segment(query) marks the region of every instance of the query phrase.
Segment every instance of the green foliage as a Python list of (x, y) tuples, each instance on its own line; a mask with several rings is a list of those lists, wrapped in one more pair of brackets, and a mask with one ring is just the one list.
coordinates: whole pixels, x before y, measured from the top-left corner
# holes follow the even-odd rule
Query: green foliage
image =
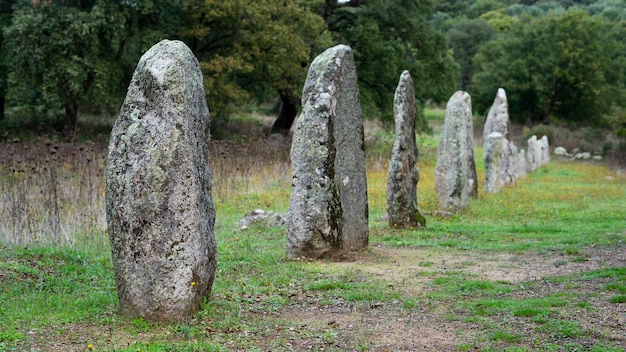
[(102, 60), (111, 49), (107, 47), (101, 47), (100, 37), (108, 19), (104, 10), (97, 7), (88, 12), (78, 7), (45, 4), (35, 7), (28, 4), (20, 6), (14, 13), (11, 25), (5, 31), (5, 44), (12, 53), (8, 59), (10, 88), (9, 96), (18, 104), (37, 107), (35, 113), (45, 114), (49, 111), (55, 112), (61, 107), (72, 108), (85, 99), (92, 88), (100, 94), (105, 94), (103, 90), (98, 90), (101, 86), (93, 85), (94, 81), (111, 73), (107, 64)]
[(277, 92), (298, 100), (306, 75), (306, 67), (312, 58), (331, 44), (322, 17), (314, 12), (313, 7), (321, 1), (292, 1), (288, 2), (269, 0), (251, 2), (240, 0), (210, 0), (185, 2), (183, 17), (187, 19), (186, 24), (178, 32), (198, 57), (203, 72), (208, 102), (213, 116), (221, 116), (229, 114), (235, 106), (247, 103), (251, 97), (260, 101), (275, 96)]
[(458, 69), (446, 47), (444, 37), (432, 29), (428, 17), (433, 11), (428, 2), (376, 0), (365, 2), (358, 7), (338, 7), (328, 19), (328, 26), (337, 42), (344, 43), (351, 46), (354, 52), (359, 82), (359, 87), (363, 112), (366, 117), (380, 117), (385, 121), (393, 121), (393, 94), (397, 85), (399, 75), (404, 69), (409, 70), (416, 84), (416, 97), (423, 102), (429, 99), (439, 102), (445, 101), (454, 90), (454, 81)]
[(505, 8), (506, 5), (500, 1), (496, 0), (477, 0), (471, 4), (469, 10), (468, 16), (471, 18), (479, 18), (482, 14), (490, 12)]
[[(66, 127), (71, 134), (75, 128), (79, 106), (94, 109), (106, 109), (118, 106), (121, 101), (120, 87), (126, 86), (137, 59), (140, 51), (146, 48), (137, 37), (157, 39), (163, 33), (151, 34), (148, 26), (156, 11), (163, 13), (164, 0), (140, 4), (135, 2), (98, 0), (87, 3), (75, 1), (43, 3), (34, 6), (27, 2), (21, 2), (16, 6), (9, 26), (4, 29), (4, 45), (11, 53), (5, 62), (9, 70), (8, 80), (10, 89), (7, 93), (11, 104), (24, 110), (24, 114), (40, 116), (57, 115), (61, 109), (65, 109)], [(168, 10), (175, 13), (175, 5), (168, 1)], [(158, 24), (168, 28), (163, 16)]]
[(4, 41), (2, 33), (4, 30), (11, 22), (12, 10), (16, 0), (3, 0), (0, 4), (0, 120), (4, 119), (4, 113), (6, 97), (8, 71), (5, 63), (7, 59), (8, 51), (3, 43)]
[[(591, 126), (611, 131), (621, 140), (605, 144), (606, 160), (616, 167), (623, 166), (626, 159), (626, 85), (624, 71), (626, 56), (626, 3), (621, 0), (542, 1), (528, 0), (459, 0), (453, 1), (437, 0), (431, 22), (435, 29), (447, 35), (449, 48), (453, 50), (455, 59), (462, 69), (458, 88), (470, 91), (476, 112), (486, 114), (497, 88), (506, 88), (509, 99), (509, 111), (514, 120), (531, 126), (538, 123), (565, 125), (569, 127)], [(486, 32), (478, 32), (477, 20), (484, 21), (497, 36), (485, 37)]]
[(626, 48), (620, 37), (625, 34), (622, 28), (600, 17), (593, 17), (580, 10), (570, 10), (561, 15), (552, 13), (544, 17), (525, 19), (516, 23), (512, 29), (482, 47), (475, 59), (477, 70), (472, 82), (472, 97), (478, 111), (486, 111), (493, 101), (493, 97), (498, 87), (506, 88), (511, 118), (515, 121), (523, 121), (532, 123), (547, 122), (555, 118), (577, 124), (589, 123), (603, 124), (602, 117), (610, 112), (614, 105), (623, 106), (626, 93), (624, 73), (626, 69)]
[(508, 31), (519, 21), (518, 17), (511, 16), (506, 14), (502, 9), (498, 10), (490, 11), (480, 16), (480, 18), (485, 20), (499, 33), (503, 33)]
[[(240, 0), (144, 1), (88, 1), (43, 1), (35, 3), (24, 1), (13, 7), (6, 1), (2, 3), (0, 23), (3, 29), (0, 56), (9, 51), (13, 54), (0, 61), (5, 68), (0, 76), (0, 97), (7, 96), (12, 113), (47, 121), (65, 111), (67, 129), (73, 129), (79, 111), (115, 113), (122, 100), (136, 64), (142, 53), (163, 38), (180, 38), (189, 45), (198, 58), (204, 75), (205, 89), (215, 128), (237, 108), (252, 101), (264, 102), (279, 95), (298, 103), (309, 62), (318, 54), (335, 43), (346, 43), (354, 48), (365, 116), (391, 119), (393, 95), (399, 74), (407, 68), (414, 76), (420, 105), (427, 100), (443, 101), (451, 94), (457, 67), (447, 49), (442, 35), (432, 30), (427, 18), (432, 11), (429, 2), (376, 0), (355, 6), (338, 6), (327, 18), (324, 9), (325, 1), (289, 1), (266, 0), (253, 2)], [(429, 131), (428, 127), (422, 119), (418, 119), (418, 130)], [(4, 86), (11, 88), (4, 95)]]
[(469, 85), (473, 73), (472, 64), (472, 59), (484, 43), (492, 39), (496, 34), (495, 30), (483, 19), (461, 19), (453, 25), (447, 33), (448, 43), (449, 47), (453, 50), (454, 57), (456, 61), (460, 66), (461, 76), (457, 88), (465, 91)]

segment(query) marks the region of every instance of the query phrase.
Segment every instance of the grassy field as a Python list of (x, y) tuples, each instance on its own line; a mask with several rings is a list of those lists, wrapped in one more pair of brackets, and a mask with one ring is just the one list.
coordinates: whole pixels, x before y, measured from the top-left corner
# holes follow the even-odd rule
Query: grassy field
[[(367, 169), (370, 222), (370, 247), (341, 261), (293, 261), (285, 258), (285, 229), (256, 224), (244, 231), (236, 231), (236, 222), (254, 207), (284, 213), (288, 208), (291, 180), (287, 148), (273, 147), (254, 140), (213, 142), (211, 160), (217, 218), (215, 229), (219, 262), (212, 294), (192, 318), (172, 324), (156, 323), (119, 316), (104, 216), (103, 171), (106, 164), (104, 144), (86, 142), (73, 145), (37, 141), (1, 144), (0, 154), (0, 247), (0, 351), (487, 351), (622, 351), (626, 350), (626, 179), (615, 176), (601, 164), (556, 160), (496, 194), (479, 193), (467, 211), (447, 218), (429, 215), (439, 207), (433, 184), (437, 137), (418, 136), (420, 179), (418, 186), (419, 207), (428, 215), (426, 230), (391, 230), (384, 221), (387, 160), (394, 136), (374, 127), (367, 132)], [(428, 112), (427, 117), (435, 124), (442, 119), (441, 112)], [(481, 160), (477, 160), (479, 180), (485, 179)], [(478, 147), (474, 155), (483, 155)]]

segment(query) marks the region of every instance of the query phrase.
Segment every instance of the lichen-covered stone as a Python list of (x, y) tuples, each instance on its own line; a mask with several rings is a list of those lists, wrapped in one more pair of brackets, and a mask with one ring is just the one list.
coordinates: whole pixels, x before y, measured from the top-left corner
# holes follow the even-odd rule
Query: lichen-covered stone
[(499, 88), (493, 103), (488, 113), (488, 114), (483, 131), (483, 138), (485, 141), (491, 132), (498, 132), (505, 138), (509, 138), (508, 123), (509, 125), (508, 104), (506, 93), (503, 88)]
[(526, 177), (527, 173), (527, 163), (526, 152), (524, 149), (520, 149), (517, 153), (516, 163), (515, 168), (515, 175), (517, 180)]
[(568, 150), (564, 148), (559, 146), (554, 149), (554, 154), (558, 156), (569, 156)]
[(425, 226), (425, 219), (418, 207), (417, 198), (417, 184), (419, 180), (419, 171), (416, 165), (418, 154), (415, 135), (415, 125), (416, 107), (414, 83), (409, 72), (405, 70), (401, 75), (394, 97), (395, 139), (391, 156), (386, 187), (386, 204), (389, 225), (393, 227), (408, 228), (421, 228)]
[(467, 92), (458, 91), (448, 100), (444, 125), (439, 139), (437, 162), (435, 170), (435, 186), (439, 199), (441, 209), (453, 211), (465, 208), (469, 205), (469, 199), (477, 194), (477, 183), (473, 147), (473, 128), (471, 102), (471, 97)]
[(339, 45), (326, 50), (313, 61), (309, 69), (302, 96), (302, 112), (297, 122), (291, 149), (293, 184), (287, 220), (287, 238), (286, 251), (288, 256), (314, 258), (339, 256), (349, 251), (362, 249), (368, 245), (368, 220), (367, 187), (365, 173), (364, 134), (354, 60), (351, 47)]
[(501, 175), (504, 137), (500, 132), (493, 132), (486, 137), (484, 144), (484, 157), (485, 177), (484, 190), (488, 193), (497, 193), (502, 186), (500, 179)]
[(124, 102), (111, 134), (106, 175), (106, 210), (120, 311), (125, 315), (160, 321), (179, 321), (193, 313), (211, 290), (216, 267), (216, 247), (213, 230), (215, 215), (211, 192), (212, 186), (208, 162), (209, 118), (202, 77), (198, 62), (189, 48), (183, 42), (164, 40), (155, 45), (142, 56), (135, 71)]
[(539, 142), (539, 143), (541, 150), (541, 166), (545, 165), (550, 162), (550, 143), (548, 143), (548, 136), (543, 136)]
[(517, 148), (511, 140), (504, 138), (503, 141), (503, 145), (502, 166), (501, 170), (500, 181), (501, 185), (515, 184), (517, 180), (517, 176), (516, 169), (517, 171), (518, 153)]
[(488, 114), (483, 131), (483, 160), (485, 160), (488, 151), (486, 147), (487, 138), (492, 132), (497, 132), (503, 135), (503, 144), (501, 162), (501, 169), (499, 178), (500, 185), (513, 184), (516, 182), (515, 169), (516, 165), (517, 155), (514, 151), (515, 147), (510, 140), (508, 127), (509, 123), (508, 104), (505, 89), (499, 88), (493, 103)]
[(536, 135), (532, 135), (527, 141), (526, 162), (526, 166), (527, 172), (531, 172), (542, 166), (543, 153), (541, 144), (540, 140), (537, 139)]

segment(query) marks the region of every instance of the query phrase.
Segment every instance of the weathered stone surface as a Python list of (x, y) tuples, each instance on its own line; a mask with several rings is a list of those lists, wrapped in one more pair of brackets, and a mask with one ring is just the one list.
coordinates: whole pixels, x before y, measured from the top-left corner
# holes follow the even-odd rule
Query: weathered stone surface
[(516, 157), (515, 174), (516, 180), (526, 177), (527, 174), (526, 153), (524, 149), (521, 149), (515, 153)]
[(550, 159), (549, 145), (547, 136), (543, 136), (540, 140), (534, 135), (528, 139), (528, 148), (526, 157), (527, 163), (527, 171), (531, 172), (544, 165), (548, 163)]
[(501, 88), (499, 88), (493, 103), (488, 113), (488, 114), (483, 131), (483, 138), (485, 141), (492, 132), (498, 132), (505, 138), (509, 139), (508, 126), (509, 122), (508, 107), (508, 103), (505, 90)]
[(518, 159), (517, 157), (518, 153), (517, 148), (512, 141), (504, 137), (503, 142), (503, 147), (502, 164), (500, 180), (501, 185), (515, 184), (517, 180), (517, 165)]
[(394, 97), (395, 139), (391, 156), (386, 187), (386, 204), (389, 225), (393, 227), (408, 228), (425, 227), (425, 219), (418, 207), (417, 198), (417, 184), (419, 180), (419, 171), (416, 165), (418, 154), (415, 135), (415, 124), (416, 108), (414, 84), (409, 72), (405, 70), (401, 75)]
[(567, 150), (563, 147), (556, 147), (554, 150), (554, 154), (558, 156), (568, 156), (568, 154)]
[(237, 231), (244, 231), (248, 229), (253, 224), (262, 224), (263, 226), (276, 227), (286, 227), (286, 213), (276, 213), (272, 211), (265, 211), (261, 209), (254, 209), (249, 212), (241, 219), (237, 223)]
[(527, 169), (526, 167), (527, 172), (531, 172), (537, 169), (541, 164), (541, 147), (535, 135), (532, 135), (527, 141), (526, 163)]
[(351, 47), (339, 45), (323, 51), (311, 64), (302, 94), (302, 112), (299, 117), (293, 139), (291, 152), (293, 183), (287, 222), (287, 255), (291, 257), (306, 257), (315, 258), (341, 255), (351, 250), (363, 249), (368, 243), (368, 220), (367, 187), (365, 173), (364, 134), (355, 67)]
[(493, 132), (485, 138), (484, 149), (484, 158), (485, 176), (484, 191), (490, 193), (497, 193), (500, 189), (502, 185), (500, 180), (502, 167), (503, 146), (504, 136), (498, 132)]
[(541, 166), (545, 165), (550, 162), (550, 145), (548, 142), (548, 136), (543, 136), (539, 142), (539, 143), (541, 147)]
[[(505, 90), (499, 87), (493, 103), (488, 114), (483, 131), (483, 160), (486, 160), (486, 154), (488, 151), (486, 147), (487, 139), (490, 134), (494, 132), (500, 133), (503, 137), (503, 144), (501, 162), (501, 174), (499, 178), (501, 185), (510, 184), (514, 184), (516, 181), (515, 171), (517, 156), (513, 149), (517, 150), (510, 141), (508, 127), (509, 122), (508, 107), (508, 103)], [(494, 188), (496, 192), (500, 187)]]
[(574, 157), (574, 159), (583, 160), (588, 160), (592, 158), (592, 157), (591, 153), (587, 152), (583, 152), (581, 153), (577, 153)]
[(467, 207), (471, 197), (477, 194), (476, 170), (473, 149), (473, 128), (471, 106), (471, 97), (467, 92), (458, 91), (448, 100), (444, 125), (440, 137), (438, 148), (438, 155), (434, 178), (436, 191), (437, 191), (441, 209), (455, 211)]
[(190, 49), (183, 42), (164, 40), (154, 46), (142, 56), (135, 71), (119, 116), (114, 125), (110, 139), (106, 180), (106, 210), (120, 310), (122, 314), (160, 321), (179, 321), (193, 313), (210, 290), (213, 283), (216, 266), (216, 246), (213, 231), (215, 215), (211, 192), (212, 186), (208, 162), (209, 116), (199, 64)]

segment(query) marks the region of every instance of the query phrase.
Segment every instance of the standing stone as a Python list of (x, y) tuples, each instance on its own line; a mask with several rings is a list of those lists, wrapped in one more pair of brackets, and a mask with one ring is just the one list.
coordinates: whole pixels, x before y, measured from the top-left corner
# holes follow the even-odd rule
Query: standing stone
[(515, 164), (517, 156), (513, 149), (517, 149), (510, 140), (508, 126), (509, 122), (508, 105), (505, 89), (499, 88), (491, 108), (487, 117), (483, 132), (483, 160), (485, 160), (488, 151), (486, 147), (487, 138), (492, 132), (497, 132), (503, 135), (503, 144), (501, 162), (501, 174), (499, 178), (501, 185), (512, 184), (516, 182), (515, 171)]
[(469, 205), (469, 198), (477, 194), (476, 170), (473, 149), (473, 129), (471, 105), (471, 97), (467, 92), (457, 91), (450, 99), (447, 104), (444, 125), (440, 137), (438, 148), (438, 155), (434, 180), (439, 199), (441, 209), (454, 211), (465, 208)]
[(541, 151), (541, 166), (545, 165), (550, 162), (550, 145), (548, 142), (548, 136), (543, 136), (540, 141)]
[(199, 64), (190, 49), (183, 42), (164, 40), (155, 45), (142, 56), (135, 71), (119, 116), (113, 128), (110, 140), (106, 176), (106, 210), (120, 310), (123, 315), (159, 321), (179, 321), (194, 312), (212, 287), (216, 266), (216, 245), (213, 232), (215, 213), (211, 192), (212, 186), (208, 162), (209, 116)]
[(527, 173), (527, 163), (526, 152), (524, 149), (520, 149), (517, 153), (517, 159), (515, 169), (515, 175), (517, 180), (526, 177)]
[(336, 257), (351, 251), (365, 248), (368, 243), (368, 217), (367, 188), (365, 172), (364, 133), (353, 53), (349, 46), (339, 45), (326, 50), (313, 61), (309, 69), (302, 96), (302, 112), (297, 122), (291, 149), (293, 183), (287, 222), (287, 238), (286, 251), (288, 256), (318, 258), (327, 256)]
[(417, 199), (417, 184), (419, 180), (419, 171), (416, 165), (418, 154), (415, 135), (415, 124), (416, 108), (414, 84), (409, 72), (405, 70), (401, 75), (394, 97), (395, 137), (388, 173), (386, 193), (386, 202), (389, 225), (393, 227), (408, 228), (423, 228), (425, 224), (425, 218), (418, 208)]
[(541, 158), (541, 151), (537, 139), (538, 138), (534, 135), (527, 140), (527, 150), (526, 154), (527, 168), (527, 172), (531, 172), (538, 168)]
[(501, 183), (500, 179), (502, 166), (503, 146), (504, 136), (498, 132), (493, 132), (487, 136), (484, 145), (484, 158), (485, 176), (484, 191), (490, 193), (497, 193), (501, 187)]
[(516, 171), (517, 167), (517, 148), (512, 141), (504, 137), (503, 142), (503, 147), (502, 164), (500, 180), (501, 185), (515, 184), (517, 180), (517, 175)]
[(488, 113), (483, 132), (483, 138), (485, 141), (492, 132), (498, 132), (505, 138), (509, 138), (508, 127), (509, 122), (508, 107), (508, 103), (505, 90), (501, 88), (499, 88), (493, 103)]
[(537, 162), (536, 160), (537, 156), (536, 149), (538, 148), (537, 141), (537, 136), (533, 135), (527, 140), (526, 159), (526, 171), (531, 172), (535, 171), (537, 167)]

